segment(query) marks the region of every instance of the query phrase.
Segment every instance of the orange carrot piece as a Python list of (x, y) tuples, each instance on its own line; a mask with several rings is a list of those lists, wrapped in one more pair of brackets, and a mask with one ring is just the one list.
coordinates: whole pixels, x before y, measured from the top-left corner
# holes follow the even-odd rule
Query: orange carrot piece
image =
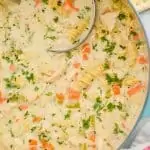
[(32, 121), (35, 123), (37, 123), (41, 121), (42, 119), (43, 118), (37, 116), (35, 117), (34, 117)]
[(79, 11), (79, 8), (76, 8), (73, 4), (73, 0), (65, 0), (64, 7), (68, 7), (75, 11)]
[(141, 90), (145, 88), (145, 85), (141, 84), (143, 83), (139, 83), (137, 84), (133, 87), (129, 88), (129, 90), (127, 92), (129, 96), (135, 95), (137, 93), (141, 91)]
[(89, 136), (89, 140), (93, 142), (97, 141), (96, 140), (96, 136), (94, 132), (92, 131)]
[(0, 104), (4, 103), (6, 99), (3, 97), (2, 92), (0, 92)]
[(4, 103), (5, 102), (5, 98), (1, 97), (0, 98), (0, 104)]
[(91, 51), (91, 48), (89, 47), (87, 47), (83, 49), (83, 53), (88, 53), (88, 55)]
[(35, 7), (38, 7), (39, 3), (40, 5), (41, 0), (35, 0)]
[(80, 66), (81, 64), (76, 62), (72, 65), (75, 66), (73, 67), (77, 69), (81, 67)]
[(148, 63), (148, 59), (145, 57), (147, 56), (141, 55), (137, 58), (138, 63), (141, 64), (147, 64)]
[(15, 72), (16, 70), (16, 68), (14, 64), (12, 64), (9, 66), (9, 70), (12, 72)]
[(42, 141), (42, 145), (43, 149), (50, 150), (54, 150), (54, 146), (52, 144), (45, 141)]
[(27, 104), (23, 104), (19, 106), (20, 111), (21, 110), (24, 110), (28, 109), (28, 105)]
[(120, 93), (120, 86), (118, 85), (113, 85), (113, 91), (114, 95), (119, 95)]
[(80, 92), (71, 88), (68, 90), (68, 98), (71, 100), (79, 100), (80, 98)]
[(29, 150), (37, 150), (37, 146), (31, 146), (30, 145)]
[(64, 94), (62, 93), (58, 93), (57, 92), (56, 97), (59, 103), (63, 103), (65, 98)]
[(91, 49), (89, 43), (85, 43), (82, 47), (82, 52), (85, 53), (90, 53), (91, 51)]
[(86, 60), (84, 61), (88, 60), (88, 56), (85, 52), (82, 56), (83, 60)]
[(133, 36), (133, 39), (136, 41), (140, 40), (140, 38), (139, 34), (137, 34)]
[(82, 49), (87, 48), (85, 47), (89, 47), (89, 43), (87, 42), (88, 43), (84, 43), (82, 47)]
[(36, 139), (30, 139), (29, 141), (29, 145), (32, 146), (36, 146), (38, 143)]

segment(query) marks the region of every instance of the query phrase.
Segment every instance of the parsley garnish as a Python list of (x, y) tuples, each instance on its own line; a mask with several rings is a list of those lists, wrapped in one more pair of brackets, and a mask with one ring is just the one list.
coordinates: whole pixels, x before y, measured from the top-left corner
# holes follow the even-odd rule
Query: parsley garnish
[(118, 59), (125, 61), (126, 59), (126, 57), (124, 56), (119, 56)]
[(43, 3), (48, 4), (48, 0), (42, 0)]
[(98, 112), (103, 108), (101, 99), (99, 98), (101, 97), (97, 97), (96, 100), (95, 105), (94, 103), (93, 109), (97, 112)]
[(119, 125), (116, 123), (115, 123), (113, 131), (114, 134), (124, 134), (124, 131), (120, 129)]
[(108, 83), (108, 84), (112, 84), (117, 83), (121, 84), (121, 80), (118, 78), (117, 74), (111, 74), (113, 75), (107, 74), (106, 75), (106, 79)]
[(87, 119), (83, 119), (82, 122), (82, 127), (85, 129), (89, 129), (90, 125), (90, 117)]
[(116, 44), (115, 42), (108, 42), (107, 46), (106, 47), (105, 49), (104, 47), (104, 51), (110, 55), (112, 55), (114, 48), (115, 50)]
[(55, 18), (53, 19), (56, 24), (59, 20), (58, 16), (55, 16), (57, 17), (53, 17)]
[(71, 110), (67, 110), (69, 111), (65, 114), (64, 118), (65, 120), (70, 119), (71, 114)]
[(122, 12), (120, 12), (118, 16), (118, 18), (120, 21), (126, 19), (126, 15)]
[(116, 108), (116, 105), (110, 102), (107, 106), (108, 111), (111, 112)]

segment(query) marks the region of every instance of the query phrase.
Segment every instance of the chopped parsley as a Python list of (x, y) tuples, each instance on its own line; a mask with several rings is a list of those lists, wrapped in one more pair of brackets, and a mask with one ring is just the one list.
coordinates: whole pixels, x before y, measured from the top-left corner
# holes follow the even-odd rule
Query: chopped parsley
[(109, 42), (105, 48), (104, 47), (104, 52), (109, 53), (107, 54), (112, 55), (114, 50), (116, 46), (116, 43), (114, 42)]
[(20, 88), (18, 84), (17, 86), (16, 79), (16, 78), (14, 74), (9, 78), (4, 78), (4, 80), (6, 88), (10, 89), (14, 88), (19, 89)]
[(59, 17), (57, 16), (53, 18), (53, 19), (56, 24), (59, 20)]
[(28, 71), (26, 71), (22, 70), (22, 73), (25, 77), (30, 83), (35, 83), (35, 78), (33, 73), (31, 71), (31, 73)]
[(24, 119), (25, 119), (30, 115), (28, 111), (26, 111), (24, 115)]
[(66, 54), (67, 58), (71, 59), (73, 55), (72, 54), (69, 50), (67, 53), (66, 51)]
[(46, 130), (46, 131), (41, 132), (38, 136), (40, 141), (49, 141), (51, 139), (50, 132)]
[(92, 9), (88, 6), (85, 6), (85, 8), (88, 12), (89, 11)]
[(126, 19), (126, 17), (125, 13), (121, 12), (120, 12), (118, 16), (118, 18), (120, 21)]
[(48, 0), (42, 0), (43, 3), (48, 4)]
[(116, 108), (116, 105), (110, 102), (107, 106), (108, 111), (111, 112)]
[(125, 134), (123, 130), (122, 131), (117, 123), (115, 123), (114, 126), (113, 133), (116, 134)]
[(95, 105), (94, 103), (93, 109), (97, 112), (99, 112), (103, 107), (102, 102), (100, 98), (101, 97), (97, 97), (96, 100)]
[(83, 119), (82, 122), (82, 127), (85, 129), (89, 129), (90, 127), (90, 117), (87, 119)]
[(86, 100), (87, 96), (87, 95), (84, 91), (83, 96)]
[(111, 42), (105, 37), (107, 36), (103, 36), (102, 38), (101, 36), (101, 41), (104, 42), (108, 43), (106, 45), (106, 46), (103, 51), (109, 54), (110, 55), (112, 55), (114, 50), (116, 46), (116, 43), (115, 42)]
[(126, 47), (127, 46), (120, 45), (120, 48), (125, 49)]
[(138, 35), (137, 32), (133, 31), (130, 31), (130, 35), (134, 36)]
[(9, 93), (7, 100), (8, 104), (10, 102), (25, 102), (26, 100), (26, 98), (24, 96), (17, 92), (18, 93)]
[(112, 84), (116, 83), (121, 84), (121, 80), (118, 78), (117, 74), (114, 73), (114, 74), (109, 75), (111, 74), (106, 74), (106, 78), (107, 82), (109, 85)]
[(106, 70), (110, 68), (109, 61), (107, 60), (105, 60), (105, 63), (103, 65), (104, 70)]
[(70, 119), (71, 115), (71, 110), (68, 110), (64, 117), (65, 120)]
[(47, 91), (46, 96), (52, 96), (54, 94), (52, 92), (48, 92)]
[(126, 57), (124, 56), (119, 56), (118, 59), (121, 60), (125, 61), (126, 59)]
[(33, 132), (38, 128), (35, 126), (30, 129), (31, 131), (32, 132)]

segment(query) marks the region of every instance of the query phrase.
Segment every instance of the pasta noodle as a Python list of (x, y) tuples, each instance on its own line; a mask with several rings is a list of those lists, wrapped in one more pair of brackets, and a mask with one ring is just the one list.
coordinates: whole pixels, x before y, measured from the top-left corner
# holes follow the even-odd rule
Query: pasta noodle
[(77, 25), (76, 25), (70, 30), (68, 34), (68, 38), (72, 43), (76, 41), (79, 36), (84, 32), (82, 31), (85, 31), (89, 24), (89, 20), (90, 22), (89, 18), (89, 17), (82, 20), (79, 21)]
[(127, 54), (127, 59), (129, 67), (133, 67), (136, 63), (137, 55), (138, 57), (138, 52), (136, 47), (135, 44), (133, 44), (129, 43), (128, 45)]
[(89, 69), (89, 68), (84, 71), (81, 76), (82, 77), (79, 77), (78, 81), (75, 82), (74, 86), (79, 89), (84, 89), (88, 87), (95, 78), (97, 78), (102, 74), (103, 70), (101, 65), (99, 65), (95, 67)]
[(130, 86), (134, 85), (139, 82), (138, 78), (137, 80), (136, 77), (132, 76), (128, 76), (124, 78), (126, 79), (123, 80), (123, 85), (126, 86)]

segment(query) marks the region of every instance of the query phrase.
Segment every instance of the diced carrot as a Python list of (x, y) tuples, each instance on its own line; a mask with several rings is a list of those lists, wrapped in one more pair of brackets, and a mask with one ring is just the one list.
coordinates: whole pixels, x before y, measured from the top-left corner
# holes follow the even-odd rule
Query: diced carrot
[(4, 103), (5, 102), (5, 98), (3, 96), (1, 91), (0, 94), (0, 104)]
[(30, 139), (29, 141), (29, 145), (32, 146), (36, 146), (38, 143), (36, 139)]
[(81, 64), (76, 62), (72, 65), (75, 66), (73, 67), (77, 69), (81, 67), (80, 66)]
[(88, 54), (86, 53), (85, 52), (82, 56), (83, 60), (88, 60)]
[(76, 8), (73, 4), (73, 0), (65, 0), (64, 5), (64, 7), (68, 7), (75, 11), (79, 11), (79, 8)]
[(82, 53), (88, 53), (88, 55), (91, 51), (91, 49), (89, 43), (85, 43), (82, 47)]
[(120, 86), (118, 85), (113, 85), (113, 91), (114, 95), (119, 95), (120, 93)]
[(30, 145), (29, 150), (37, 150), (37, 146), (31, 146)]
[(89, 47), (87, 47), (83, 49), (83, 53), (88, 53), (88, 55), (91, 51), (91, 48)]
[(45, 141), (42, 141), (42, 145), (43, 149), (50, 150), (54, 150), (54, 146), (52, 144)]
[(59, 103), (63, 103), (65, 98), (64, 94), (62, 93), (57, 93), (56, 96), (57, 100)]
[(82, 49), (83, 49), (87, 47), (89, 47), (89, 43), (84, 43), (82, 47)]
[(16, 68), (14, 64), (12, 64), (9, 66), (9, 70), (12, 72), (15, 72), (16, 70)]
[(80, 92), (71, 88), (68, 90), (68, 98), (71, 100), (79, 100), (80, 98)]
[(146, 85), (141, 84), (143, 83), (139, 83), (134, 86), (130, 88), (129, 89), (127, 92), (129, 96), (135, 95), (135, 94), (139, 92), (146, 87), (144, 86)]
[(0, 104), (4, 103), (5, 102), (5, 98), (1, 97), (0, 98)]
[(39, 3), (40, 5), (41, 0), (35, 0), (35, 7), (38, 7)]
[(141, 64), (147, 64), (148, 63), (148, 59), (145, 57), (147, 56), (141, 55), (137, 58), (138, 63)]
[(133, 36), (133, 39), (136, 41), (140, 40), (140, 38), (139, 34), (137, 34)]
[(89, 135), (89, 140), (93, 142), (95, 142), (96, 138), (95, 133), (92, 131)]
[(32, 121), (35, 123), (37, 123), (41, 121), (43, 119), (41, 117), (37, 116), (35, 117), (34, 117)]
[(27, 104), (23, 104), (19, 106), (20, 111), (21, 110), (24, 110), (28, 109), (28, 105)]

